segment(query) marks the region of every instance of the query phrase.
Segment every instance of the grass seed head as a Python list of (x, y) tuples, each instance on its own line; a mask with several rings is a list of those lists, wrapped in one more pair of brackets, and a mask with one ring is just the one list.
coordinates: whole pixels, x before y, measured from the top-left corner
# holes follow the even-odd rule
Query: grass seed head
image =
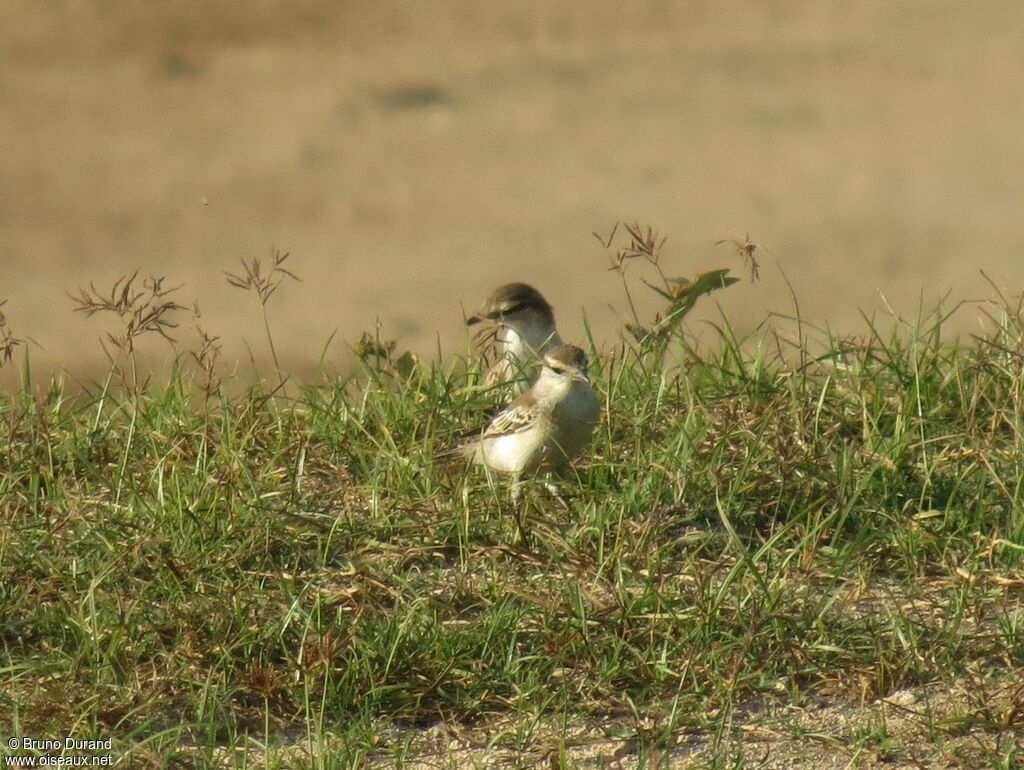
[(139, 270), (129, 275), (124, 275), (116, 280), (109, 292), (104, 293), (91, 282), (88, 289), (79, 289), (78, 294), (68, 294), (76, 306), (74, 310), (88, 317), (101, 313), (116, 315), (121, 323), (121, 332), (107, 334), (108, 341), (123, 353), (132, 354), (139, 338), (152, 333), (157, 334), (173, 345), (175, 341), (169, 332), (179, 326), (173, 319), (173, 313), (185, 308), (169, 297), (182, 286), (164, 288), (165, 277), (151, 276), (142, 280), (140, 287), (136, 282)]
[[(7, 322), (5, 314), (0, 310), (0, 367), (11, 361), (15, 349), (23, 341), (14, 336)], [(2, 308), (6, 305), (7, 299), (0, 300), (0, 308)]]

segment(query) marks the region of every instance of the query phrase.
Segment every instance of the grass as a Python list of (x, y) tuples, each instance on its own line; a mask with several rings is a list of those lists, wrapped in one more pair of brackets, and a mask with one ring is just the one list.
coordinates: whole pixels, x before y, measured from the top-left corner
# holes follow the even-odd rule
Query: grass
[(123, 765), (150, 767), (410, 767), (425, 757), (443, 767), (456, 743), (515, 766), (579, 767), (572, 752), (588, 744), (608, 760), (662, 768), (698, 735), (704, 746), (691, 767), (757, 767), (764, 751), (741, 740), (751, 708), (802, 708), (822, 699), (851, 709), (905, 692), (958, 694), (912, 706), (922, 736), (909, 744), (892, 734), (884, 712), (865, 723), (808, 728), (783, 719), (771, 723), (779, 742), (818, 741), (854, 764), (907, 761), (998, 768), (1022, 767), (1024, 715), (1024, 506), (1024, 323), (1018, 309), (1002, 302), (985, 337), (968, 345), (944, 342), (938, 313), (884, 334), (868, 319), (861, 339), (838, 339), (803, 328), (796, 344), (767, 331), (739, 340), (723, 319), (711, 344), (700, 347), (676, 327), (594, 354), (593, 371), (607, 409), (590, 455), (578, 463), (568, 512), (537, 486), (525, 496), (530, 539), (521, 542), (505, 486), (461, 465), (434, 461), (459, 433), (480, 426), (490, 405), (474, 365), (393, 356), (387, 345), (368, 346), (362, 368), (347, 378), (230, 394), (179, 367), (165, 384), (113, 377), (90, 393), (69, 397), (58, 382), (43, 394), (25, 390), (0, 401), (0, 719), (6, 736), (112, 738)]

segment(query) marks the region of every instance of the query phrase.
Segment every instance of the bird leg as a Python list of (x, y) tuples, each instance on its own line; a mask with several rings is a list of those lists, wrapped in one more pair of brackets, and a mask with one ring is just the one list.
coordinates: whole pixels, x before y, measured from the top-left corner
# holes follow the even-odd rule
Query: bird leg
[(528, 542), (528, 534), (523, 520), (524, 506), (520, 505), (521, 493), (524, 482), (517, 477), (512, 482), (511, 495), (513, 506), (513, 512), (520, 537), (521, 544)]
[(547, 479), (543, 484), (548, 491), (558, 502), (564, 509), (568, 510), (569, 506), (566, 500), (561, 496), (559, 487), (557, 483), (550, 479)]
[(524, 482), (517, 477), (513, 481), (511, 485), (511, 499), (514, 505), (517, 505), (521, 497), (522, 487)]

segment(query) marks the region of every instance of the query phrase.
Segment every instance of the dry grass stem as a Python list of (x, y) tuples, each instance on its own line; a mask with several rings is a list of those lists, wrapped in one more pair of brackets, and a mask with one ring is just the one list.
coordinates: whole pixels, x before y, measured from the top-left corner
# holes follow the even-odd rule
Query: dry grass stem
[(0, 301), (0, 366), (4, 365), (12, 360), (15, 348), (22, 343), (22, 340), (14, 336), (8, 324), (6, 316), (1, 309), (8, 303), (6, 299)]
[(164, 288), (165, 277), (152, 276), (144, 279), (140, 288), (136, 284), (138, 270), (129, 276), (125, 275), (117, 279), (108, 293), (103, 293), (91, 282), (88, 289), (80, 289), (77, 295), (68, 294), (76, 306), (74, 311), (83, 313), (87, 318), (99, 313), (108, 313), (118, 317), (122, 326), (121, 333), (107, 333), (107, 339), (113, 346), (127, 354), (134, 353), (137, 339), (147, 334), (156, 333), (170, 343), (176, 342), (169, 332), (179, 325), (171, 319), (175, 312), (185, 308), (169, 298), (180, 286)]
[(238, 274), (225, 271), (226, 279), (230, 285), (240, 289), (254, 292), (260, 304), (267, 339), (273, 361), (278, 374), (283, 374), (271, 331), (267, 307), (270, 299), (286, 277), (297, 282), (302, 279), (283, 266), (289, 257), (289, 253), (275, 249), (266, 265), (261, 259), (254, 257), (248, 261), (241, 259), (242, 272)]
[(754, 255), (759, 246), (750, 240), (749, 234), (746, 234), (742, 240), (734, 237), (727, 238), (716, 241), (714, 245), (719, 245), (729, 243), (735, 247), (737, 255), (743, 259), (745, 265), (749, 267), (750, 273), (751, 281), (756, 282), (759, 278), (759, 272), (760, 266)]

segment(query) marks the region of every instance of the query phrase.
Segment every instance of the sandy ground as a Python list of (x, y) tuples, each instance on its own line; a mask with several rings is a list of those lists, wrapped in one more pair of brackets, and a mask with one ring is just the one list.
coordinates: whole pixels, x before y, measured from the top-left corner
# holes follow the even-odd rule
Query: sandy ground
[[(760, 284), (743, 283), (719, 295), (723, 311), (742, 329), (791, 306), (776, 260), (793, 281), (805, 318), (841, 331), (863, 331), (858, 311), (885, 312), (880, 291), (899, 312), (915, 314), (920, 296), (930, 308), (946, 290), (956, 299), (991, 296), (980, 269), (1014, 295), (1024, 279), (1024, 36), (1024, 7), (1015, 2), (938, 0), (641, 2), (588, 4), (459, 0), (441, 3), (255, 0), (243, 5), (227, 0), (5, 0), (0, 5), (0, 293), (10, 326), (29, 346), (37, 376), (57, 366), (80, 380), (102, 372), (101, 322), (76, 316), (65, 293), (94, 280), (100, 288), (135, 268), (182, 284), (181, 303), (200, 302), (205, 328), (220, 336), (227, 362), (267, 357), (257, 305), (223, 280), (240, 259), (286, 249), (302, 283), (282, 287), (270, 310), (285, 367), (302, 374), (314, 367), (332, 333), (327, 362), (342, 364), (349, 344), (380, 321), (382, 334), (423, 355), (463, 350), (462, 307), (474, 307), (493, 285), (513, 278), (535, 282), (555, 305), (567, 339), (582, 338), (584, 309), (599, 340), (614, 340), (625, 302), (592, 231), (608, 232), (615, 221), (638, 219), (671, 236), (663, 257), (670, 275), (726, 265), (743, 274), (741, 263), (715, 240), (745, 233), (768, 249)], [(195, 343), (188, 316), (182, 313), (179, 347)], [(958, 329), (973, 330), (975, 313), (958, 315)]]
[[(999, 715), (1019, 697), (1021, 686), (1016, 672), (1002, 672), (1002, 676), (901, 689), (882, 699), (858, 702), (856, 696), (752, 697), (736, 708), (721, 736), (699, 727), (680, 727), (667, 739), (650, 719), (639, 722), (627, 715), (612, 715), (591, 722), (532, 719), (528, 728), (512, 719), (497, 718), (472, 727), (450, 722), (419, 730), (381, 731), (382, 749), (367, 759), (364, 766), (378, 770), (401, 767), (413, 770), (475, 770), (572, 767), (587, 770), (701, 770), (726, 767), (780, 770), (959, 770), (1019, 766), (1012, 764), (1024, 749), (1024, 739), (1013, 725), (998, 725)], [(302, 767), (338, 741), (327, 734), (322, 745), (299, 733), (277, 745), (273, 761), (287, 767)], [(268, 764), (264, 746), (234, 746), (216, 751), (217, 767), (235, 767), (243, 751), (254, 768)]]

